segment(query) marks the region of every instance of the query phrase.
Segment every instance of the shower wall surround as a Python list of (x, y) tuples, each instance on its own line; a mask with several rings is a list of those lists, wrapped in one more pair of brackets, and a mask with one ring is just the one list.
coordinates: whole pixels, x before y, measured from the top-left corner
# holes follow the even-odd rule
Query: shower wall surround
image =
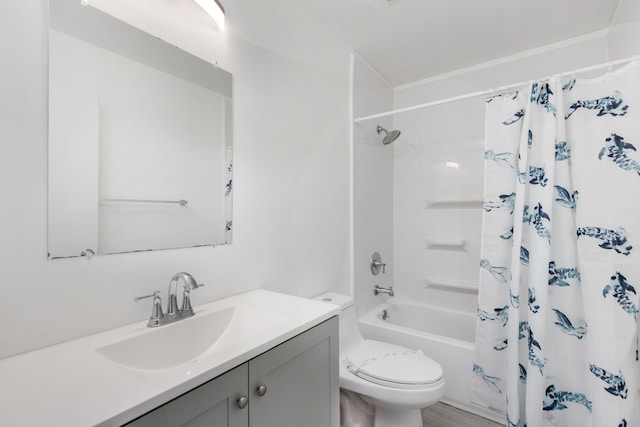
[[(392, 202), (386, 206), (377, 206), (376, 217), (392, 218), (392, 252), (383, 254), (389, 261), (391, 276), (385, 280), (393, 285), (397, 295), (419, 302), (475, 312), (477, 303), (478, 272), (483, 180), (484, 134), (484, 99), (478, 98), (386, 117), (388, 125), (403, 132), (393, 147), (393, 165), (382, 168), (372, 165), (370, 179), (393, 176)], [(640, 52), (640, 22), (624, 22), (597, 36), (576, 39), (533, 52), (523, 52), (501, 61), (451, 73), (393, 89), (393, 106), (372, 111), (358, 111), (356, 106), (368, 103), (362, 92), (355, 91), (355, 117), (389, 110), (403, 108), (538, 77), (631, 56)], [(379, 230), (380, 222), (358, 235), (358, 228), (372, 222), (370, 210), (358, 210), (359, 197), (381, 200), (387, 197), (365, 188), (365, 196), (357, 196), (361, 188), (355, 185), (356, 262), (356, 294), (369, 295), (367, 288), (372, 278), (363, 273), (359, 282), (357, 271), (366, 251), (359, 255), (358, 250), (363, 244), (360, 239), (370, 242), (373, 238), (370, 234), (380, 234), (379, 239), (389, 239), (388, 232)], [(367, 163), (366, 157), (359, 159), (358, 128), (375, 128), (375, 119), (355, 124), (355, 167)], [(367, 296), (357, 302), (359, 312), (364, 313), (381, 301)], [(377, 135), (370, 134), (366, 144), (379, 143)]]
[[(348, 292), (351, 276), (349, 261), (349, 60), (350, 50), (300, 5), (286, 0), (268, 2), (237, 0), (226, 5), (229, 21), (225, 32), (217, 32), (193, 2), (193, 10), (171, 10), (185, 7), (192, 2), (165, 2), (160, 6), (153, 0), (130, 2), (122, 0), (101, 1), (113, 9), (119, 6), (120, 18), (234, 73), (234, 190), (234, 232), (233, 245), (92, 257), (54, 260), (46, 260), (47, 210), (47, 1), (3, 2), (0, 8), (0, 22), (3, 57), (2, 86), (0, 144), (0, 237), (0, 269), (4, 276), (0, 306), (0, 358), (147, 318), (150, 308), (147, 303), (133, 303), (133, 297), (158, 289), (164, 291), (174, 273), (186, 270), (208, 285), (192, 297), (195, 305), (260, 287), (307, 297), (329, 290)], [(269, 23), (254, 20), (273, 10), (278, 11)], [(145, 12), (154, 7), (169, 8), (163, 16)], [(322, 46), (310, 52), (306, 45)], [(296, 21), (286, 20), (285, 16), (296, 16)]]
[[(395, 127), (403, 130), (403, 141), (394, 149), (394, 278), (398, 294), (423, 303), (475, 312), (477, 305), (480, 239), (482, 211), (484, 146), (484, 98), (478, 97), (395, 116)], [(561, 49), (552, 49), (530, 57), (516, 58), (506, 63), (429, 81), (409, 87), (398, 88), (395, 93), (394, 108), (400, 108), (472, 92), (607, 61), (607, 39), (600, 38)]]

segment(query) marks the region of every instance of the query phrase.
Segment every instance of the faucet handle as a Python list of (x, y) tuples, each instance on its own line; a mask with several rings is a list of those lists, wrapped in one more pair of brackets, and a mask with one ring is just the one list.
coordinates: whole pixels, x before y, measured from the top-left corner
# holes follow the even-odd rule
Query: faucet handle
[(380, 268), (382, 268), (382, 273), (385, 274), (386, 264), (382, 262), (382, 260), (381, 256), (378, 252), (374, 252), (371, 258), (371, 261), (370, 268), (373, 275), (378, 275), (380, 271)]
[[(183, 293), (182, 305), (180, 311), (180, 312), (183, 317), (189, 317), (195, 315), (190, 301), (190, 290), (186, 287)], [(196, 282), (196, 286), (192, 289), (196, 289), (200, 287), (204, 286), (204, 284), (197, 284)]]
[(136, 302), (140, 300), (153, 297), (155, 301), (155, 298), (160, 298), (161, 291), (155, 291), (151, 294), (142, 296), (134, 297), (134, 301), (136, 301)]
[(164, 314), (162, 310), (161, 302), (160, 291), (154, 291), (152, 294), (138, 297), (134, 297), (134, 301), (137, 301), (148, 298), (153, 298), (153, 302), (152, 313), (149, 319), (148, 323), (148, 327), (156, 327), (161, 325), (161, 322), (164, 317)]

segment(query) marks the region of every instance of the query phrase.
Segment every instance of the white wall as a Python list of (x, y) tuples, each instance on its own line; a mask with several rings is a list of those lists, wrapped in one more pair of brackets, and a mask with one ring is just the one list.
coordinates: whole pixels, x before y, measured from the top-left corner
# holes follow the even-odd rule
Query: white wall
[[(234, 73), (234, 232), (233, 245), (56, 260), (46, 260), (47, 188), (47, 17), (45, 0), (3, 2), (0, 8), (0, 46), (4, 59), (1, 73), (0, 130), (0, 270), (3, 274), (0, 304), (0, 358), (146, 318), (150, 312), (150, 302), (133, 303), (133, 297), (158, 289), (164, 292), (174, 272), (188, 271), (206, 286), (191, 295), (194, 305), (256, 288), (264, 288), (309, 297), (328, 290), (348, 292), (352, 273), (349, 263), (349, 50), (294, 0), (235, 0), (226, 4), (228, 23), (226, 32), (212, 31), (209, 19), (192, 1), (158, 2), (154, 1), (120, 2), (123, 14), (143, 28)], [(163, 7), (170, 9), (163, 16), (157, 11)]]
[[(383, 286), (392, 285), (393, 269), (393, 252), (392, 248), (393, 230), (392, 220), (393, 190), (393, 147), (382, 145), (382, 136), (377, 134), (376, 130), (379, 125), (389, 130), (393, 129), (393, 118), (380, 119), (354, 124), (353, 150), (354, 154), (354, 293), (358, 314), (362, 314), (381, 302), (385, 296), (373, 296), (373, 289), (376, 284)], [(374, 71), (360, 57), (354, 56), (354, 64), (353, 113), (355, 118), (388, 110), (392, 107), (393, 93), (389, 84)], [(386, 274), (381, 272), (376, 276), (372, 275), (370, 267), (371, 256), (376, 251), (380, 253), (383, 262), (387, 263)]]
[(640, 2), (633, 0), (622, 0), (608, 35), (608, 52), (611, 60), (625, 58), (640, 55)]

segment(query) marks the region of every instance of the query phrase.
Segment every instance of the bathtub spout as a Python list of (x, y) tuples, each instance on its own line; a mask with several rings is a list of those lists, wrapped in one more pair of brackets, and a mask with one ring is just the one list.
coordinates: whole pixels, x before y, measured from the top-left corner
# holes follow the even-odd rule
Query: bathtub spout
[(374, 295), (378, 295), (381, 293), (386, 294), (392, 297), (394, 296), (393, 287), (391, 286), (387, 287), (383, 287), (378, 285), (375, 285), (374, 290)]

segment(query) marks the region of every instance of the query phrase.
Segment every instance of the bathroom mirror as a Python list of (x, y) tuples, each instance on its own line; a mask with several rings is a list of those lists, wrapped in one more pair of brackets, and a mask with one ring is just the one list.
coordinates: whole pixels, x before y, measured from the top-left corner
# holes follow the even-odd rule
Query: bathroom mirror
[(82, 5), (80, 0), (50, 0), (49, 57), (48, 232), (48, 257), (54, 258), (224, 244), (231, 242), (232, 138), (232, 74), (213, 65), (90, 6)]

